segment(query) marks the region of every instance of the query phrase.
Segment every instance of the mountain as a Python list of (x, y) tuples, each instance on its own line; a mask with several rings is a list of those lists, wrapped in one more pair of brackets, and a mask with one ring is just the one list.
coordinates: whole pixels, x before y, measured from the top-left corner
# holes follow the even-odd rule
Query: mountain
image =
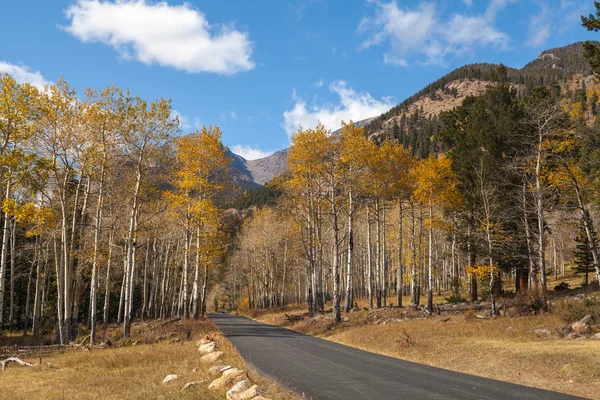
[[(414, 157), (422, 157), (445, 150), (439, 139), (440, 124), (439, 114), (460, 105), (467, 96), (478, 96), (484, 93), (487, 87), (494, 78), (500, 65), (484, 63), (466, 65), (456, 69), (432, 83), (380, 116), (357, 122), (356, 124), (365, 127), (365, 131), (369, 138), (378, 144), (386, 140), (395, 140), (412, 149)], [(536, 85), (560, 86), (564, 97), (572, 97), (576, 93), (595, 83), (587, 60), (583, 56), (583, 41), (566, 46), (543, 51), (538, 57), (519, 69), (505, 67), (507, 78), (521, 96)], [(282, 173), (286, 166), (289, 149), (284, 149), (262, 159), (248, 161), (235, 154), (234, 164), (250, 187), (263, 185)]]

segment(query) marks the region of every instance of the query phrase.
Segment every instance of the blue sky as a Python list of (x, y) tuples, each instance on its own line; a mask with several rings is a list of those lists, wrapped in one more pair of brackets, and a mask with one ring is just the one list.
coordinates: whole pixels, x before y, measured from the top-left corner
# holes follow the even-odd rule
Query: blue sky
[(246, 158), (257, 158), (288, 145), (290, 134), (300, 125), (311, 128), (320, 119), (329, 129), (336, 129), (341, 119), (358, 120), (378, 115), (456, 67), (473, 62), (501, 62), (517, 69), (537, 56), (542, 50), (588, 39), (600, 39), (600, 34), (588, 33), (580, 25), (579, 16), (593, 11), (592, 0), (433, 0), (427, 1), (299, 0), (159, 1), (147, 0), (3, 0), (1, 6), (0, 71), (37, 85), (56, 81), (61, 75), (81, 93), (88, 87), (99, 89), (112, 84), (129, 89), (147, 99), (169, 97), (187, 132), (203, 124), (217, 124), (222, 129), (224, 143)]

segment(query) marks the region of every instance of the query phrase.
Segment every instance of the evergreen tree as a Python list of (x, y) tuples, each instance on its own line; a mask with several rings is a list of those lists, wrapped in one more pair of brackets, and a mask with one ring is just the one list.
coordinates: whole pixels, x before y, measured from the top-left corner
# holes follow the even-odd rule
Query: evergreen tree
[[(600, 76), (600, 48), (595, 44), (591, 42), (584, 42), (584, 56), (588, 61), (593, 71), (596, 76)], [(582, 25), (590, 31), (598, 32), (600, 29), (600, 2), (594, 0), (594, 5), (596, 9), (596, 15), (591, 14), (587, 17), (583, 16), (581, 17)]]
[[(577, 244), (574, 252), (576, 263), (576, 272), (585, 274), (585, 285), (589, 285), (589, 274), (595, 272), (592, 250), (592, 244), (587, 236), (584, 224), (582, 222), (577, 236), (575, 240)], [(596, 233), (592, 226), (591, 228), (592, 232), (592, 240), (597, 243)]]

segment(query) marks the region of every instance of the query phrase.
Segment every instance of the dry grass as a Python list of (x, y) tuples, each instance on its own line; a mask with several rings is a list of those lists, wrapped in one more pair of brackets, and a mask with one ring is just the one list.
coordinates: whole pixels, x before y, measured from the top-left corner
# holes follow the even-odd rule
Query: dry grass
[[(11, 365), (4, 371), (0, 372), (0, 386), (2, 390), (2, 398), (19, 399), (39, 398), (44, 399), (72, 399), (77, 398), (96, 399), (223, 399), (225, 392), (208, 391), (207, 386), (214, 378), (207, 373), (208, 366), (201, 364), (195, 341), (209, 333), (219, 344), (220, 350), (224, 352), (222, 363), (244, 369), (248, 371), (251, 381), (267, 389), (270, 399), (285, 399), (296, 398), (293, 394), (286, 392), (272, 382), (260, 377), (256, 372), (249, 370), (231, 344), (220, 335), (212, 323), (207, 321), (178, 323), (178, 330), (171, 323), (156, 330), (155, 337), (142, 325), (138, 326), (131, 340), (142, 343), (152, 341), (162, 336), (171, 336), (171, 339), (152, 344), (142, 344), (125, 346), (101, 350), (69, 352), (50, 356), (43, 359), (42, 365), (31, 368)], [(180, 390), (186, 382), (205, 380), (204, 384), (194, 386), (184, 392)], [(163, 385), (162, 381), (168, 374), (177, 374), (181, 378), (171, 383)], [(172, 343), (180, 332), (190, 332), (189, 339)], [(27, 361), (37, 363), (36, 358)], [(51, 363), (52, 367), (47, 366), (47, 362)]]
[[(448, 369), (490, 378), (592, 398), (600, 398), (600, 340), (557, 340), (553, 338), (537, 338), (534, 330), (564, 325), (557, 316), (549, 315), (544, 316), (505, 318), (493, 320), (466, 319), (462, 317), (452, 318), (446, 322), (438, 317), (386, 325), (367, 325), (332, 331), (320, 335), (329, 340), (382, 354)], [(411, 338), (412, 345), (404, 346), (406, 334)]]

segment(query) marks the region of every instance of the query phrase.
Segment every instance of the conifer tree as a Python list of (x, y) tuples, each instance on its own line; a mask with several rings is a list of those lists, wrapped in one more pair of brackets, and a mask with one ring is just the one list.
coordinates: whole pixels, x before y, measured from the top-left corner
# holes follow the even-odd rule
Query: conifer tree
[[(577, 273), (583, 273), (585, 277), (585, 286), (589, 285), (589, 274), (595, 272), (592, 248), (592, 242), (589, 240), (584, 223), (582, 222), (577, 236), (575, 240), (577, 244), (574, 252), (576, 263), (576, 269)], [(597, 244), (597, 236), (595, 231), (592, 226), (591, 231), (592, 241)]]

